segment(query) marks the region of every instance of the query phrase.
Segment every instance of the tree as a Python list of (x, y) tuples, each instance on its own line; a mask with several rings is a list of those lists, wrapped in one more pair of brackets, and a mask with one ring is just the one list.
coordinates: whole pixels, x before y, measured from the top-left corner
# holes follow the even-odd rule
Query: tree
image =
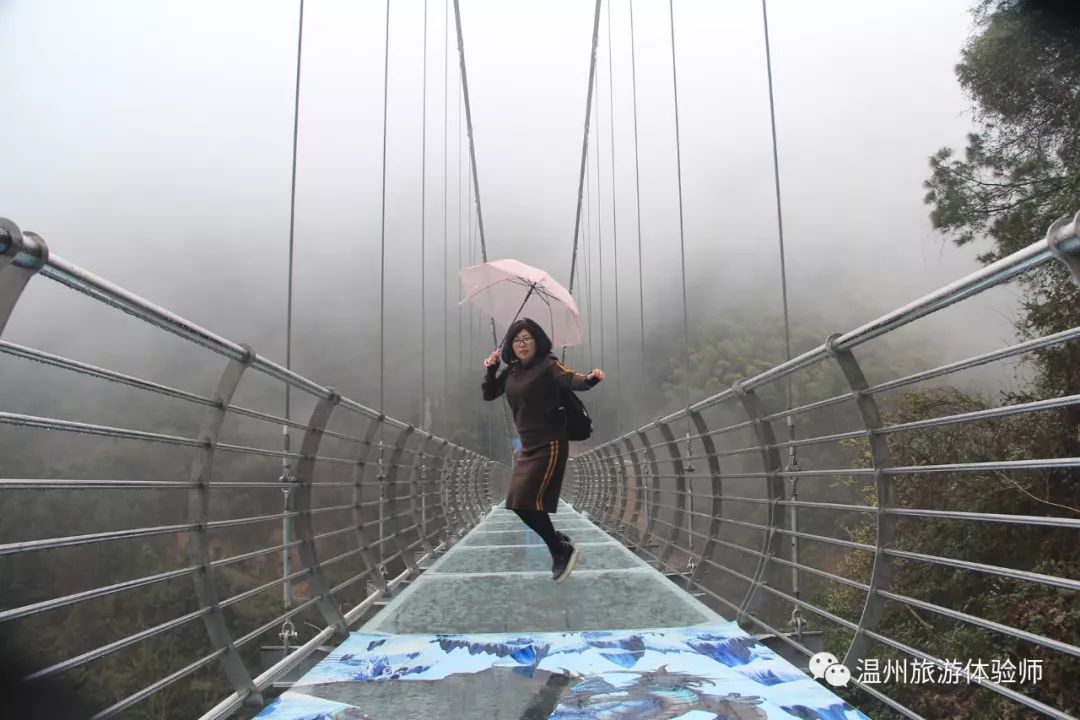
[[(959, 82), (972, 101), (977, 130), (969, 135), (963, 159), (956, 158), (952, 149), (945, 146), (930, 158), (931, 176), (925, 183), (933, 226), (960, 246), (984, 236), (992, 240), (994, 248), (979, 258), (987, 264), (1023, 248), (1043, 237), (1052, 221), (1080, 210), (1080, 51), (1080, 11), (1074, 3), (1027, 0), (983, 0), (974, 11), (978, 33), (965, 45), (956, 72)], [(1080, 325), (1080, 290), (1067, 272), (1056, 262), (1028, 276), (1018, 329), (1023, 337), (1049, 334)], [(1080, 391), (1080, 347), (1062, 346), (1035, 355), (1035, 390)], [(1080, 423), (1080, 410), (1072, 410), (1067, 424), (1074, 428)]]

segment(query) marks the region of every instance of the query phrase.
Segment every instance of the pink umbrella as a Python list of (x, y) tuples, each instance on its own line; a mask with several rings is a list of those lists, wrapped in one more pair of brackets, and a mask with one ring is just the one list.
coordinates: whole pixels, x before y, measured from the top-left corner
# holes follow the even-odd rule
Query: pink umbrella
[(580, 345), (582, 341), (580, 312), (571, 294), (547, 273), (513, 259), (502, 259), (458, 270), (465, 298), (462, 302), (468, 301), (493, 317), (495, 321), (506, 329), (519, 317), (529, 317), (538, 323), (547, 333), (555, 347)]

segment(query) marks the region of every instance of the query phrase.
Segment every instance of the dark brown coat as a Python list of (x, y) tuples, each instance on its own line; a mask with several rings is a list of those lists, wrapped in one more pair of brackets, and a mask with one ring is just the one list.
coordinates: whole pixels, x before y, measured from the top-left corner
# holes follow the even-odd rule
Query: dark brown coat
[(496, 366), (488, 367), (482, 387), (484, 400), (495, 400), (505, 392), (511, 408), (522, 448), (515, 460), (507, 495), (506, 508), (556, 512), (568, 451), (568, 443), (564, 429), (552, 423), (551, 412), (557, 400), (557, 385), (576, 391), (586, 391), (598, 383), (564, 366), (552, 355), (546, 355), (523, 367), (517, 362), (499, 373)]

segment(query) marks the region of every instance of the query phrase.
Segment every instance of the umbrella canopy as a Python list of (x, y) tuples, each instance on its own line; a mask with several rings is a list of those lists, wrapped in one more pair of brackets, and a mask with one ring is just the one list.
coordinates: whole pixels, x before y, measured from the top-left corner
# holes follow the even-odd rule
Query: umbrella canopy
[(530, 317), (545, 330), (555, 347), (580, 345), (582, 341), (580, 312), (570, 292), (544, 271), (512, 259), (502, 259), (458, 270), (465, 300), (491, 315), (504, 331), (519, 317)]

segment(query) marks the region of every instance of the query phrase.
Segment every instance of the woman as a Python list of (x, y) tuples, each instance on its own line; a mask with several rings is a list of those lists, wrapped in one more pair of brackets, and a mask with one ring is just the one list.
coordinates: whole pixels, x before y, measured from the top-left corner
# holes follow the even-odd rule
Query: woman
[[(503, 347), (494, 351), (484, 362), (486, 374), (482, 387), (484, 400), (491, 401), (506, 392), (522, 447), (515, 461), (507, 495), (506, 508), (513, 511), (544, 540), (553, 558), (553, 579), (560, 584), (571, 574), (577, 558), (577, 550), (570, 538), (554, 529), (549, 514), (556, 512), (568, 453), (568, 442), (565, 430), (554, 422), (551, 414), (558, 398), (556, 385), (576, 391), (588, 390), (605, 378), (601, 369), (595, 369), (585, 376), (564, 367), (551, 353), (552, 343), (540, 326), (531, 319), (522, 318), (510, 327)], [(501, 356), (509, 367), (497, 375)]]

